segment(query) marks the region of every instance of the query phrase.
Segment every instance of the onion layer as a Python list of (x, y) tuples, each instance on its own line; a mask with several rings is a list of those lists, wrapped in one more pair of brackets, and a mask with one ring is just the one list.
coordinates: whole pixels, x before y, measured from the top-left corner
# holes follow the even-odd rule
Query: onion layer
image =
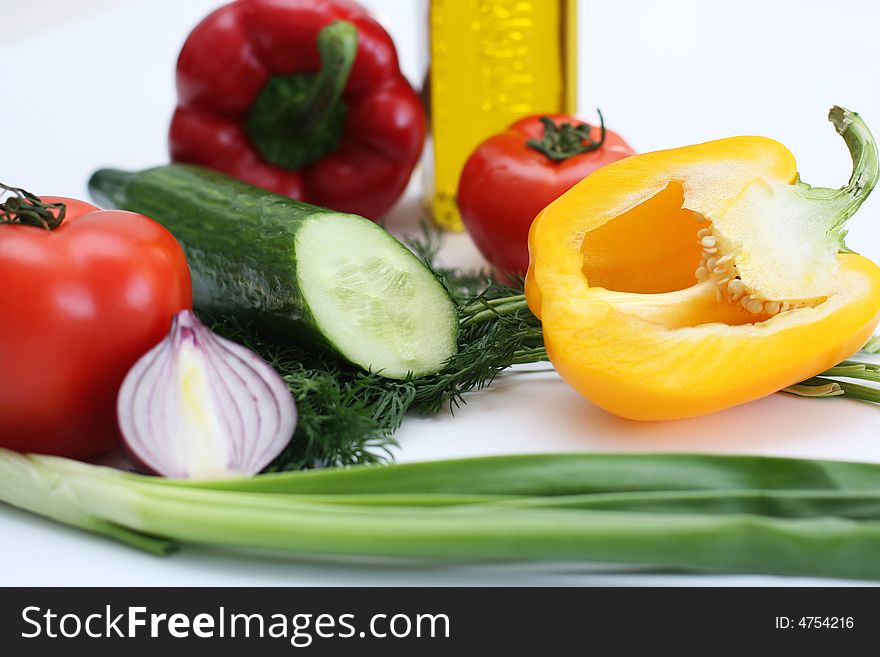
[(218, 336), (205, 326), (189, 311), (182, 311), (175, 316), (168, 336), (140, 359), (129, 372), (120, 389), (117, 405), (118, 419), (125, 449), (141, 468), (166, 477), (197, 479), (239, 477), (258, 473), (280, 454), (292, 437), (297, 417), (296, 406), (287, 385), (265, 361), (247, 348)]

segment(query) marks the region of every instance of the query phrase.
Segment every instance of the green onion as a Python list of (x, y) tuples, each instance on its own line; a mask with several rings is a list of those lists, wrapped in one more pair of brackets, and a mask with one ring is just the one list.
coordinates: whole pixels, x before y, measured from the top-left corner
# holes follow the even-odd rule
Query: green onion
[(268, 474), (253, 478), (208, 482), (185, 482), (184, 486), (252, 492), (279, 493), (367, 494), (384, 493), (444, 493), (547, 496), (593, 493), (684, 490), (799, 489), (803, 490), (868, 489), (880, 488), (880, 465), (799, 459), (676, 453), (583, 453), (570, 453), (497, 456), (390, 465)]
[(208, 482), (175, 481), (143, 476), (53, 457), (21, 455), (0, 449), (0, 501), (161, 554), (178, 542), (289, 551), (297, 554), (469, 561), (579, 560), (639, 564), (678, 569), (880, 579), (880, 465), (776, 458), (682, 454), (564, 454), (512, 456), (264, 475), (248, 479)]

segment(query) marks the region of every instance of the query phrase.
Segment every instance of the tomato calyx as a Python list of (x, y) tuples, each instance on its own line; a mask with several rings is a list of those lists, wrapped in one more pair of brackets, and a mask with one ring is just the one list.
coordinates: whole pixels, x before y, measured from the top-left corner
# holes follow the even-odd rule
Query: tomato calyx
[(562, 123), (558, 125), (549, 117), (543, 116), (539, 119), (544, 126), (544, 134), (542, 139), (531, 139), (526, 142), (527, 146), (543, 154), (554, 162), (562, 162), (574, 156), (595, 151), (602, 147), (606, 136), (604, 122), (601, 112), (597, 108), (600, 124), (600, 136), (598, 141), (593, 139), (590, 134), (591, 127), (587, 124), (576, 125), (569, 123)]
[(19, 224), (40, 227), (50, 231), (61, 225), (66, 213), (66, 207), (64, 203), (45, 203), (37, 196), (23, 189), (9, 186), (0, 182), (0, 199), (3, 195), (10, 194), (4, 201), (0, 202), (0, 224)]

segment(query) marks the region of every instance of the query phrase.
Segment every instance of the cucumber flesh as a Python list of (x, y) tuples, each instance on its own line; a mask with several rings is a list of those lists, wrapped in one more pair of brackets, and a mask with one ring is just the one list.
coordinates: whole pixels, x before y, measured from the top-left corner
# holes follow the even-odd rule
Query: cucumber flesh
[(412, 253), (376, 224), (340, 214), (320, 216), (306, 223), (295, 235), (298, 286), (317, 324), (328, 341), (350, 362), (390, 378), (405, 378), (408, 374), (421, 375), (435, 372), (456, 351), (457, 317), (448, 295), (432, 274)]

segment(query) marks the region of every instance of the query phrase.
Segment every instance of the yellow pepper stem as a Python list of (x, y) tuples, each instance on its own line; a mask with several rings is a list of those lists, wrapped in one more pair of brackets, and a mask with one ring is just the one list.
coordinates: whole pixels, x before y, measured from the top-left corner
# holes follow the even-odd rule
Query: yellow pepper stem
[(853, 170), (849, 181), (844, 187), (837, 189), (814, 187), (799, 181), (796, 188), (802, 196), (810, 200), (828, 203), (834, 206), (833, 212), (837, 217), (831, 228), (831, 234), (838, 233), (842, 252), (850, 252), (843, 242), (847, 232), (842, 226), (857, 210), (871, 192), (880, 178), (880, 160), (876, 143), (866, 124), (857, 113), (835, 105), (829, 112), (828, 119), (843, 138), (849, 150), (853, 164)]

